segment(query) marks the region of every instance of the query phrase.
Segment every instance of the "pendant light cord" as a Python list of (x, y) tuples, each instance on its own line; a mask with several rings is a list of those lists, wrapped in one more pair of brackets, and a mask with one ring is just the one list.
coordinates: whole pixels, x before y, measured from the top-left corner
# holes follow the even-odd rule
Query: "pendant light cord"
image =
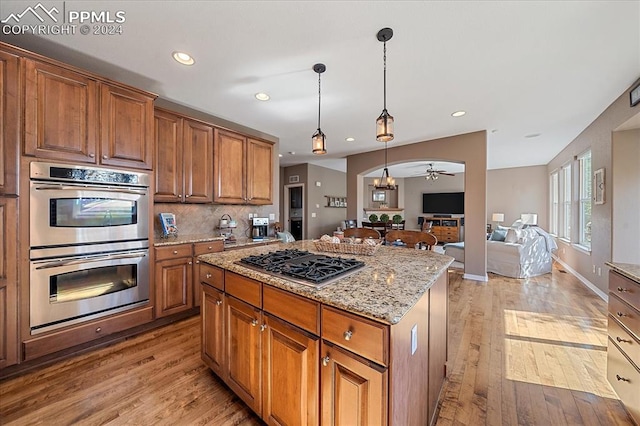
[(386, 110), (386, 39), (383, 44), (383, 65), (384, 63), (383, 70), (383, 92), (384, 90), (383, 97), (383, 109)]
[(321, 73), (318, 73), (318, 81), (319, 85), (318, 94), (318, 131), (320, 128), (320, 122), (321, 102)]

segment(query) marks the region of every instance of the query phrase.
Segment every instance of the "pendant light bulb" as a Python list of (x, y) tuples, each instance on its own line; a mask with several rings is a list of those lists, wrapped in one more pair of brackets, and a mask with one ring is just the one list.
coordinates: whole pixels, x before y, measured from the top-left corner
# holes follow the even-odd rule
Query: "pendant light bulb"
[(319, 63), (313, 66), (313, 70), (318, 74), (318, 126), (317, 131), (313, 134), (312, 139), (312, 153), (318, 155), (322, 155), (327, 153), (326, 146), (326, 135), (322, 131), (320, 125), (321, 97), (321, 75), (326, 69), (326, 65)]
[(388, 142), (394, 139), (394, 118), (388, 112), (386, 106), (386, 42), (392, 38), (393, 34), (393, 30), (390, 28), (382, 28), (377, 34), (377, 39), (383, 43), (383, 109), (381, 114), (376, 121), (376, 140), (383, 142)]

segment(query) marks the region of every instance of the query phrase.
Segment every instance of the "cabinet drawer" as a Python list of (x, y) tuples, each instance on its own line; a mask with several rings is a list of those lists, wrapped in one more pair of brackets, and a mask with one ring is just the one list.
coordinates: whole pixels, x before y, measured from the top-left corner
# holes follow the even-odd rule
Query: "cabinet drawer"
[(375, 322), (364, 318), (329, 307), (322, 306), (322, 337), (355, 353), (383, 365), (388, 365), (388, 353), (389, 331), (387, 326)]
[(636, 309), (640, 310), (640, 284), (633, 281), (613, 271), (611, 271), (609, 275), (609, 291), (636, 308)]
[(177, 245), (173, 245), (161, 247), (156, 247), (155, 250), (156, 261), (164, 260), (168, 259), (186, 257), (192, 257), (192, 244), (179, 244)]
[(636, 422), (640, 424), (640, 392), (637, 391), (640, 389), (640, 374), (625, 357), (613, 342), (609, 339), (608, 343), (607, 362), (607, 376), (608, 380), (625, 406)]
[(201, 283), (206, 283), (220, 290), (224, 291), (224, 270), (214, 266), (206, 264), (201, 262), (200, 265), (199, 279)]
[(228, 271), (225, 271), (225, 292), (260, 309), (262, 306), (262, 283)]
[(206, 242), (194, 243), (194, 255), (197, 256), (203, 254), (218, 252), (222, 252), (224, 249), (224, 245), (223, 241), (212, 241)]
[(640, 339), (640, 313), (619, 299), (614, 295), (610, 294), (608, 305), (610, 314), (625, 326), (636, 338)]
[(313, 301), (267, 285), (263, 285), (263, 310), (268, 312), (292, 324), (316, 335), (320, 335), (320, 304)]
[(619, 347), (636, 365), (640, 367), (640, 345), (613, 317), (609, 316), (608, 319), (608, 332), (609, 338), (613, 340)]

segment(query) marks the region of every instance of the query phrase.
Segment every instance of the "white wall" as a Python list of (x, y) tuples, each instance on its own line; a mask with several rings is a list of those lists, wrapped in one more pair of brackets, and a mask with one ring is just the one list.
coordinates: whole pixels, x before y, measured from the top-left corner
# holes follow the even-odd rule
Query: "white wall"
[[(613, 204), (612, 225), (612, 260), (615, 262), (640, 264), (640, 129), (614, 133), (612, 143), (612, 184), (613, 192), (612, 197), (605, 193), (605, 199), (609, 198)], [(605, 172), (605, 179), (609, 179)]]

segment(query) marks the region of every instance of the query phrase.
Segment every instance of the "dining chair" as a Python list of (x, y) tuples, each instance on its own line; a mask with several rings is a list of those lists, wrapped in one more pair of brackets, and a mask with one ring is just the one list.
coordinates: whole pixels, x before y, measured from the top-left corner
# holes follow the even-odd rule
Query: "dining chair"
[(350, 228), (344, 230), (344, 237), (367, 238), (380, 239), (381, 237), (380, 233), (376, 229), (362, 228)]
[(399, 240), (405, 244), (407, 248), (415, 248), (420, 243), (420, 247), (425, 246), (428, 250), (432, 250), (437, 244), (437, 238), (432, 234), (424, 232), (411, 230), (394, 230), (387, 232), (385, 238), (388, 245)]

